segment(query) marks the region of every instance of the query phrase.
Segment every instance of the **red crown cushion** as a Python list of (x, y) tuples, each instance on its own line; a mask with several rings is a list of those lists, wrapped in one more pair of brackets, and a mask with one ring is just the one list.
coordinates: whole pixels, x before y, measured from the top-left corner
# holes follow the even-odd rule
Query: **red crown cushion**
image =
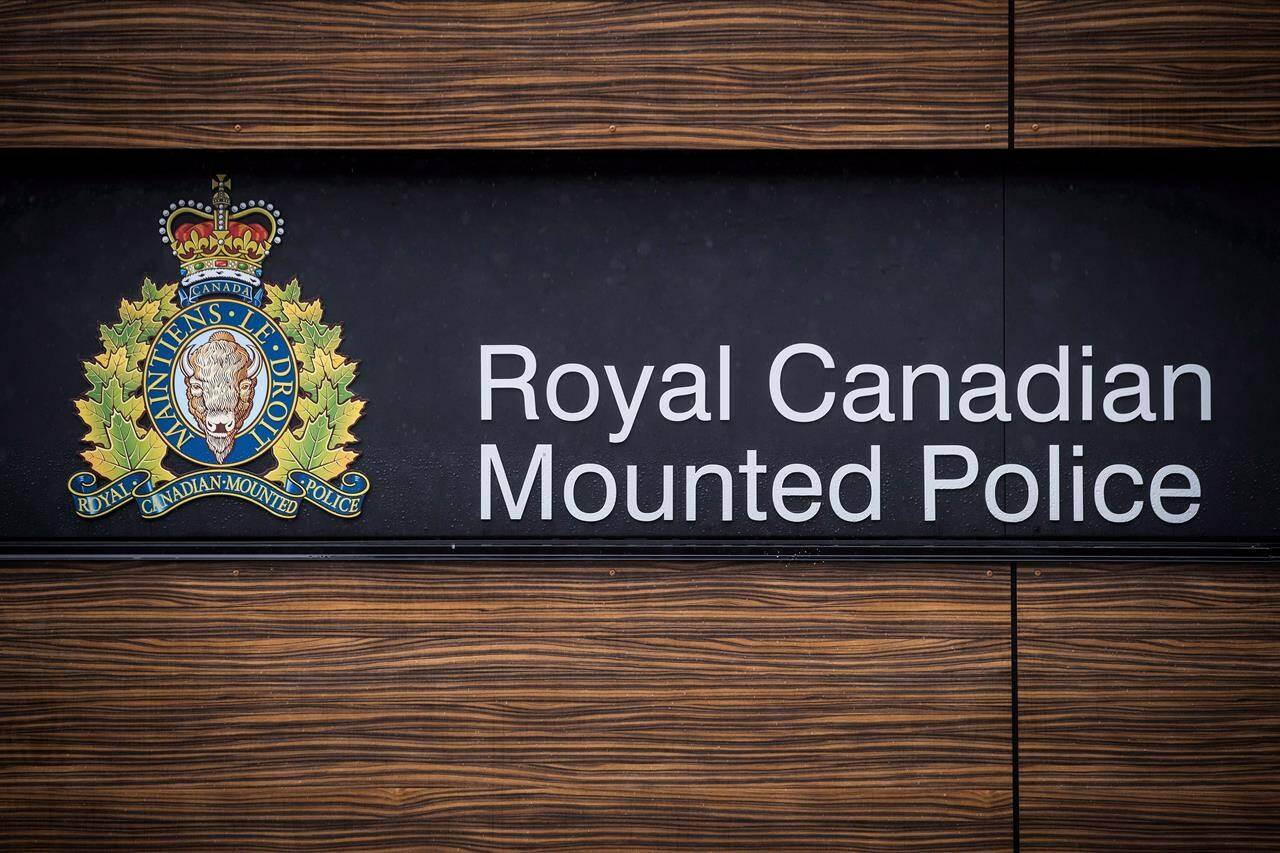
[[(210, 220), (204, 221), (183, 223), (174, 229), (175, 240), (179, 243), (185, 243), (193, 231), (199, 236), (207, 237), (213, 234), (215, 224)], [(228, 222), (228, 233), (233, 237), (238, 237), (249, 231), (253, 240), (259, 243), (267, 242), (268, 232), (266, 227), (258, 223), (247, 223), (233, 220)]]

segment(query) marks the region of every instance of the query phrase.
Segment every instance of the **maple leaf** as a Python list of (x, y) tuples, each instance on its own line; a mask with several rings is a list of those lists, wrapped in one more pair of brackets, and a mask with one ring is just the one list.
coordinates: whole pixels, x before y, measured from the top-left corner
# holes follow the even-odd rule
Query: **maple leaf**
[(264, 288), (267, 296), (267, 302), (263, 309), (269, 316), (278, 321), (284, 322), (286, 318), (283, 307), (287, 303), (296, 303), (300, 301), (301, 290), (296, 277), (282, 288), (278, 285), (267, 283)]
[(141, 339), (142, 324), (139, 319), (127, 322), (123, 322), (110, 327), (104, 325), (100, 327), (100, 336), (108, 355), (118, 350), (125, 350), (128, 362), (131, 366), (141, 361), (148, 349), (147, 343)]
[(303, 322), (299, 327), (300, 337), (295, 344), (295, 351), (303, 364), (309, 364), (316, 353), (322, 351), (334, 353), (341, 343), (341, 327), (307, 322)]
[(140, 292), (144, 301), (159, 304), (157, 319), (163, 321), (177, 313), (178, 307), (175, 299), (178, 286), (177, 282), (157, 287), (149, 278), (145, 278)]
[(352, 399), (350, 393), (343, 390), (328, 378), (319, 384), (314, 393), (314, 398), (303, 396), (297, 400), (297, 411), (304, 421), (312, 421), (322, 414), (326, 416), (333, 429), (332, 444), (337, 445), (357, 441), (351, 429), (363, 412), (365, 401)]
[(106, 353), (99, 354), (95, 359), (84, 363), (86, 377), (92, 386), (87, 396), (97, 402), (101, 402), (104, 387), (114, 378), (118, 379), (124, 394), (129, 395), (141, 387), (143, 376), (142, 371), (129, 360), (127, 350), (122, 348)]
[(157, 484), (174, 478), (162, 465), (167, 446), (153, 429), (140, 433), (128, 419), (118, 411), (113, 411), (106, 432), (106, 446), (85, 451), (82, 455), (95, 472), (110, 480), (115, 480), (132, 471), (148, 471)]
[(120, 304), (119, 313), (122, 321), (126, 324), (136, 321), (139, 325), (138, 340), (143, 341), (149, 341), (158, 333), (163, 324), (159, 317), (162, 305), (158, 302), (144, 300), (137, 302), (122, 300)]
[(328, 480), (344, 472), (359, 454), (335, 446), (333, 429), (326, 413), (320, 413), (315, 419), (305, 423), (297, 432), (286, 431), (271, 449), (278, 465), (265, 475), (268, 480), (284, 482), (288, 473), (299, 470), (306, 471), (321, 479)]
[(315, 325), (321, 324), (323, 310), (320, 300), (314, 300), (306, 303), (296, 301), (282, 302), (280, 306), (282, 314), (281, 327), (290, 338), (296, 341), (303, 340), (302, 325), (308, 323)]
[(82, 440), (100, 445), (108, 445), (108, 435), (107, 430), (112, 420), (113, 413), (118, 413), (135, 423), (145, 407), (141, 396), (127, 396), (118, 378), (112, 377), (99, 390), (98, 398), (78, 399), (74, 403), (81, 418), (88, 427), (88, 432)]
[(299, 375), (299, 385), (303, 390), (314, 394), (326, 379), (333, 385), (337, 392), (338, 402), (345, 403), (354, 397), (349, 388), (354, 379), (358, 362), (348, 361), (342, 356), (331, 351), (317, 349), (313, 352), (308, 364)]

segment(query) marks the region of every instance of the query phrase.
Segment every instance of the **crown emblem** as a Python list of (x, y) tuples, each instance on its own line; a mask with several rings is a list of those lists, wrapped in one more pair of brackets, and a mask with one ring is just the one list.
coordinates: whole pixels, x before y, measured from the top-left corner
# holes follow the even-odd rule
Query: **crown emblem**
[(160, 214), (161, 240), (169, 246), (179, 263), (182, 277), (178, 294), (180, 304), (184, 307), (202, 296), (231, 294), (260, 307), (263, 292), (260, 278), (264, 261), (274, 245), (280, 243), (284, 230), (284, 218), (274, 205), (258, 200), (231, 205), (231, 180), (225, 175), (216, 175), (212, 181), (212, 204), (183, 200), (171, 204)]

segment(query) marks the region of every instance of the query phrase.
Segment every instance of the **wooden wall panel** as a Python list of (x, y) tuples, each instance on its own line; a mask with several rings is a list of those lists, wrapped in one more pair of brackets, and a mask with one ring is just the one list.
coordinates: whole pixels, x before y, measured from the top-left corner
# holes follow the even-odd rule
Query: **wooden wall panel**
[(1280, 849), (1280, 566), (1231, 564), (1020, 568), (1018, 580), (1018, 675), (1021, 832), (1024, 849)]
[(658, 2), (357, 2), (205, 0), (197, 9), (181, 4), (41, 0), (37, 2), (0, 2), (0, 145), (340, 147), (1000, 147), (1007, 141), (1007, 8), (1004, 0), (789, 0), (749, 3), (677, 0)]
[(1270, 0), (1014, 0), (1014, 67), (1015, 145), (1020, 146), (1227, 146), (1280, 144), (1280, 5)]
[(1009, 573), (999, 566), (738, 564), (480, 565), (296, 563), (0, 565), (0, 822), (8, 842), (19, 845), (85, 842), (130, 849), (320, 841), (356, 845), (555, 846), (562, 849), (650, 846), (1006, 849), (1012, 844)]

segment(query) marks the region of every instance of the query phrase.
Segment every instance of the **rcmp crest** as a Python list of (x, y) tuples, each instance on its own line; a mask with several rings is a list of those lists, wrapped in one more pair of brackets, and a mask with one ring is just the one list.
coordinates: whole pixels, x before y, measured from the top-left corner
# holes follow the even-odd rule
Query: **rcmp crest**
[(359, 516), (369, 484), (365, 475), (349, 469), (356, 457), (354, 428), (366, 404), (351, 391), (357, 365), (340, 354), (341, 326), (325, 324), (320, 300), (304, 301), (296, 278), (283, 286), (261, 280), (265, 258), (284, 235), (284, 216), (271, 204), (255, 201), (232, 204), (228, 178), (214, 177), (212, 204), (183, 200), (170, 205), (159, 216), (159, 233), (179, 263), (181, 281), (160, 285), (144, 280), (138, 300), (121, 300), (118, 323), (99, 327), (104, 351), (84, 364), (89, 390), (75, 404), (91, 448), (81, 453), (91, 469), (71, 476), (68, 485), (77, 515), (94, 519), (132, 502), (145, 518), (156, 518), (203, 497), (228, 496), (248, 501), (276, 516), (293, 519), (305, 502), (338, 517)]

